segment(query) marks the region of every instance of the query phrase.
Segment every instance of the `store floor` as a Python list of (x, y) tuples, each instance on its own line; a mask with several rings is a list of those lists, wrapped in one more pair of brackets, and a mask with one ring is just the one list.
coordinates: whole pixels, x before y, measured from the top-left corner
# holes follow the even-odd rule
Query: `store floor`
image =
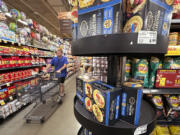
[(66, 96), (65, 96), (63, 104), (60, 106), (59, 107), (55, 113), (43, 124), (26, 124), (24, 119), (23, 118), (28, 111), (31, 110), (32, 106), (32, 105), (29, 106), (22, 111), (4, 121), (4, 122), (0, 124), (0, 135), (77, 135), (77, 133), (80, 127), (79, 123), (76, 120), (74, 116), (73, 109), (73, 100), (75, 93), (75, 79), (76, 75), (73, 75), (72, 77), (68, 79), (65, 83)]

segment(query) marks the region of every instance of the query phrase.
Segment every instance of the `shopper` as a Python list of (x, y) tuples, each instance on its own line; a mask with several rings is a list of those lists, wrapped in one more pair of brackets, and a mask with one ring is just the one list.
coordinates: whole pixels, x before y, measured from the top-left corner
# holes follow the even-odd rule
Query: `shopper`
[(64, 83), (67, 73), (67, 66), (68, 62), (66, 57), (62, 55), (64, 54), (63, 53), (62, 49), (58, 49), (56, 52), (56, 54), (57, 56), (52, 59), (50, 64), (48, 64), (45, 72), (49, 72), (48, 71), (51, 66), (54, 66), (55, 68), (56, 76), (58, 79), (59, 84), (60, 82), (60, 97), (61, 97), (65, 96), (64, 89)]

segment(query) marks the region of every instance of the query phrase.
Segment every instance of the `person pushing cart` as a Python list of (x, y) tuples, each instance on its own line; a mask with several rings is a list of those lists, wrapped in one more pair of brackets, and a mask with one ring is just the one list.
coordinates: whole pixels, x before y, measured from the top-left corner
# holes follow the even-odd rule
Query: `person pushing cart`
[(64, 82), (67, 75), (67, 66), (68, 62), (67, 57), (63, 56), (63, 51), (60, 47), (58, 50), (57, 48), (56, 55), (58, 56), (56, 56), (52, 59), (50, 64), (48, 64), (45, 70), (46, 73), (48, 73), (49, 68), (52, 66), (56, 67), (55, 68), (56, 78), (58, 78), (59, 88), (60, 88), (59, 91), (59, 98), (57, 99), (61, 100), (62, 99), (60, 98), (65, 96), (64, 87)]

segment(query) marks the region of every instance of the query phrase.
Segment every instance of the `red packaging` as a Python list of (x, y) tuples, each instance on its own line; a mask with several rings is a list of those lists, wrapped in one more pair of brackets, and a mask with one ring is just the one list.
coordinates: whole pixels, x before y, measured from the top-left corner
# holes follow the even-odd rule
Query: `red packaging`
[(156, 88), (180, 88), (180, 69), (178, 70), (159, 70), (157, 71), (156, 82), (155, 84)]
[(16, 71), (15, 73), (14, 71), (14, 80), (19, 80), (19, 76), (18, 72), (20, 71)]
[(10, 72), (9, 74), (10, 80), (11, 82), (15, 80), (14, 77), (14, 72)]
[(0, 58), (0, 68), (3, 68), (3, 61), (1, 55)]
[(6, 82), (6, 83), (11, 81), (10, 76), (10, 74), (9, 73), (5, 73), (3, 74), (4, 82)]

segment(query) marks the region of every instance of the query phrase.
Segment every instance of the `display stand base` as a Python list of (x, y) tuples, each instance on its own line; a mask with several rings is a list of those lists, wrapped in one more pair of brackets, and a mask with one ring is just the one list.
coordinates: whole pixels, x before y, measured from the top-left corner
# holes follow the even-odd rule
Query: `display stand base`
[[(142, 103), (140, 121), (140, 123), (138, 127), (128, 123), (122, 120), (119, 120), (118, 122), (111, 126), (106, 126), (100, 123), (98, 123), (79, 101), (77, 98), (78, 97), (75, 97), (74, 102), (74, 110), (75, 116), (76, 118), (83, 127), (87, 129), (93, 133), (93, 135), (114, 135), (148, 135), (152, 132), (155, 127), (156, 123), (156, 112), (151, 105), (147, 101), (143, 100)], [(137, 130), (141, 130), (139, 131), (142, 133), (136, 134)]]

